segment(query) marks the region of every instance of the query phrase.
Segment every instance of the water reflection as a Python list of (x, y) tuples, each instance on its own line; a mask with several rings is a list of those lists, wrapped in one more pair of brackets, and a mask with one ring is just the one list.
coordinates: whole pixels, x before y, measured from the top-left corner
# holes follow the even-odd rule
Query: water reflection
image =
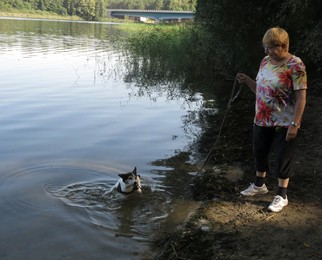
[(120, 33), (116, 26), (112, 26), (116, 23), (103, 23), (93, 22), (73, 21), (59, 20), (33, 19), (27, 19), (11, 18), (1, 17), (0, 29), (2, 33), (5, 33), (9, 35), (14, 35), (17, 33), (29, 33), (41, 35), (69, 35), (75, 37), (92, 37), (98, 39), (103, 39), (109, 38), (113, 39), (114, 37), (118, 38), (120, 37)]
[[(212, 133), (214, 119), (219, 122), (218, 117), (222, 117), (218, 113), (225, 110), (233, 84), (233, 80), (219, 80), (212, 82), (207, 82), (195, 79), (188, 73), (193, 64), (185, 66), (180, 66), (185, 62), (191, 62), (191, 57), (185, 61), (183, 57), (160, 57), (146, 56), (142, 58), (136, 53), (132, 53), (132, 49), (128, 54), (126, 75), (125, 80), (135, 84), (136, 90), (133, 96), (149, 96), (152, 100), (156, 101), (159, 95), (164, 95), (170, 100), (181, 100), (181, 106), (187, 111), (186, 115), (181, 117), (182, 127), (190, 140), (189, 144), (182, 152), (188, 151), (196, 158), (191, 158), (191, 162), (195, 162), (201, 158), (211, 146), (211, 142), (216, 139), (216, 133)], [(184, 164), (184, 161), (179, 162)], [(204, 135), (206, 136), (206, 143)]]

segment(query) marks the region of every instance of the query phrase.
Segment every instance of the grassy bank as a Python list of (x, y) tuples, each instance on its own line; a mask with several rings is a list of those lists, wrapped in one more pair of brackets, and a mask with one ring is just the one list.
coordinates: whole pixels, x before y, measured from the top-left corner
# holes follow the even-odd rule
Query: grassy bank
[[(64, 16), (53, 13), (52, 12), (40, 11), (29, 10), (21, 12), (22, 11), (1, 11), (0, 9), (0, 17), (9, 17), (20, 18), (39, 19), (58, 20), (79, 21), (87, 21), (78, 16), (67, 16), (69, 15)], [(96, 21), (99, 22), (104, 22), (125, 23), (132, 23), (132, 22), (128, 20), (124, 20), (113, 18), (111, 19), (103, 18)], [(92, 22), (94, 21), (89, 21)]]
[(83, 20), (83, 19), (77, 16), (64, 16), (60, 15), (50, 12), (35, 10), (21, 10), (12, 9), (8, 10), (0, 10), (0, 16), (3, 17), (7, 17), (26, 18), (35, 18), (46, 19), (65, 20), (75, 20), (75, 21), (79, 20)]
[[(85, 21), (84, 19), (78, 16), (60, 15), (57, 14), (52, 12), (36, 10), (22, 10), (14, 9), (10, 8), (12, 9), (2, 10), (0, 8), (0, 17), (7, 17), (24, 18), (43, 19), (60, 20), (81, 21)], [(124, 23), (128, 23), (132, 24), (133, 22), (129, 20), (125, 20), (113, 18), (102, 18), (97, 21), (100, 22), (109, 22)]]

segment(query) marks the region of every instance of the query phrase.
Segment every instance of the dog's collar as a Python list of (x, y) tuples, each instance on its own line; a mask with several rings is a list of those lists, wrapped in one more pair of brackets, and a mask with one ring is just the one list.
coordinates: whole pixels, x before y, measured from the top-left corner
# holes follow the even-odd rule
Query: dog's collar
[(131, 191), (127, 192), (122, 191), (120, 183), (117, 187), (117, 191), (123, 194), (129, 194), (133, 191), (141, 189), (141, 186), (136, 183), (134, 183), (133, 187), (132, 185), (133, 189)]

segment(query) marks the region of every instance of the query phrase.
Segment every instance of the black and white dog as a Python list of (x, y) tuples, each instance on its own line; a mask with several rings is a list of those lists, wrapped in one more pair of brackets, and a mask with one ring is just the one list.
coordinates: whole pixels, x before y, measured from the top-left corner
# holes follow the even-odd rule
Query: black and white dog
[(116, 184), (108, 191), (106, 191), (103, 195), (103, 196), (115, 190), (121, 193), (128, 194), (134, 191), (141, 192), (141, 182), (140, 175), (137, 174), (136, 166), (133, 171), (128, 173), (121, 174), (117, 174), (120, 178)]

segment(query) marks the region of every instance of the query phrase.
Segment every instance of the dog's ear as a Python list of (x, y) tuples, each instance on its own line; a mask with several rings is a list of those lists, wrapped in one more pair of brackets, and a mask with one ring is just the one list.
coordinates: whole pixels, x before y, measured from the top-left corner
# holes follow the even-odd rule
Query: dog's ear
[(136, 166), (132, 172), (134, 175), (137, 175), (137, 171)]
[(122, 178), (123, 181), (125, 182), (128, 178), (128, 174), (118, 174), (119, 177)]

